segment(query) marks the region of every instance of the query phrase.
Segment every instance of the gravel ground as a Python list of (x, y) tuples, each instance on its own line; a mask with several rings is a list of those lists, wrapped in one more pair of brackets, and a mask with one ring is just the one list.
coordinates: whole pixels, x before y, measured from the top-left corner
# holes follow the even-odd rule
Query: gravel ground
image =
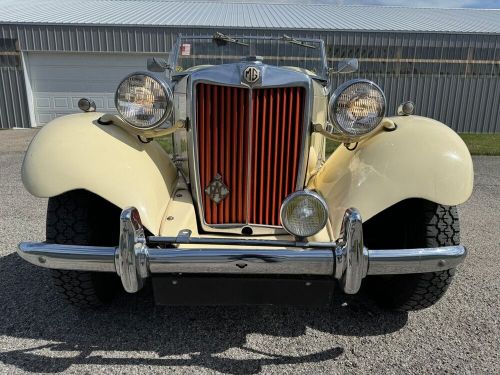
[(19, 174), (24, 151), (34, 131), (0, 131), (0, 373), (62, 372), (67, 373), (223, 373), (238, 374), (275, 373), (359, 373), (363, 374), (438, 373), (480, 373), (491, 374), (500, 372), (500, 268), (498, 264), (500, 217), (500, 157), (474, 157), (476, 181), (473, 197), (459, 208), (462, 227), (462, 242), (469, 248), (469, 256), (445, 298), (434, 307), (423, 311), (410, 313), (392, 313), (381, 310), (365, 298), (347, 298), (339, 295), (332, 307), (323, 309), (272, 307), (155, 307), (148, 293), (120, 297), (110, 307), (100, 311), (80, 311), (63, 303), (51, 290), (51, 281), (46, 271), (22, 261), (15, 253), (15, 245), (22, 240), (43, 241), (46, 200), (33, 198), (23, 188)]

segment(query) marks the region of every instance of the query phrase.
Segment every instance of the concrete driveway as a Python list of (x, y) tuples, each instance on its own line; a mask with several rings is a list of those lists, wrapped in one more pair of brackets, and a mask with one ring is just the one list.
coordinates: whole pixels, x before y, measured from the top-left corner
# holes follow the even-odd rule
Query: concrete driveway
[(15, 253), (15, 245), (22, 240), (44, 241), (44, 223), (47, 200), (34, 198), (25, 191), (20, 180), (20, 169), (24, 151), (33, 134), (32, 130), (0, 131), (0, 373), (186, 373), (218, 373), (241, 374), (274, 373), (334, 374), (353, 373), (361, 374), (440, 373), (498, 373), (500, 366), (500, 268), (499, 264), (500, 198), (500, 157), (475, 157), (475, 190), (471, 199), (459, 208), (462, 228), (462, 242), (469, 248), (469, 256), (459, 272), (446, 297), (433, 308), (413, 313), (390, 313), (380, 309), (362, 296), (349, 298), (339, 295), (332, 307), (319, 309), (284, 307), (155, 307), (147, 291), (137, 295), (123, 295), (103, 311), (82, 311), (67, 305), (54, 294), (48, 272), (22, 261)]

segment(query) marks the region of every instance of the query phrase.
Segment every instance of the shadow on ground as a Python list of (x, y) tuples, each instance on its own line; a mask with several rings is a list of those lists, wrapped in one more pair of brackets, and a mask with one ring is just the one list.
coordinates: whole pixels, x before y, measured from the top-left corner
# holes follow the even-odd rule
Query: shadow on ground
[[(110, 306), (100, 311), (82, 311), (67, 305), (51, 290), (51, 282), (48, 271), (37, 268), (23, 261), (14, 253), (0, 258), (0, 335), (22, 339), (43, 340), (44, 344), (36, 347), (24, 347), (0, 352), (0, 361), (26, 371), (62, 372), (71, 366), (81, 364), (167, 366), (198, 366), (221, 372), (255, 374), (265, 365), (293, 364), (319, 362), (334, 359), (342, 355), (345, 349), (335, 344), (335, 335), (354, 336), (380, 335), (396, 331), (407, 323), (407, 313), (391, 313), (380, 310), (370, 302), (360, 298), (339, 297), (332, 306), (323, 308), (257, 306), (227, 307), (155, 307), (150, 292), (121, 296)], [(312, 348), (304, 348), (304, 354), (292, 356), (256, 350), (247, 346), (247, 336), (253, 334), (289, 338), (299, 338), (306, 334), (306, 327), (332, 334), (332, 347), (318, 352), (311, 352)], [(245, 354), (238, 359), (219, 354), (228, 350), (236, 350)], [(26, 346), (26, 342), (20, 339), (20, 346)], [(101, 356), (100, 351), (111, 352)], [(289, 353), (286, 349), (281, 352)]]

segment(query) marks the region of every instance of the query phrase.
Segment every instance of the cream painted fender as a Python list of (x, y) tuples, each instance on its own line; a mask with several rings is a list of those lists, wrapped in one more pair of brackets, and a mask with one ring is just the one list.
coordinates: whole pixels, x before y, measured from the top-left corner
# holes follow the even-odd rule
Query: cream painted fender
[(359, 210), (364, 221), (368, 220), (381, 211), (407, 198), (421, 198), (445, 205), (457, 205), (466, 201), (471, 196), (473, 185), (473, 166), (470, 154), (465, 144), (455, 132), (440, 122), (427, 118), (415, 116), (402, 116), (390, 118), (398, 127), (395, 131), (389, 132), (382, 130), (373, 136), (360, 142), (355, 151), (348, 151), (344, 146), (338, 147), (308, 184), (309, 189), (314, 189), (321, 193), (328, 204), (334, 237), (338, 239), (343, 215), (347, 208), (354, 207)]
[(99, 125), (96, 120), (103, 114), (95, 113), (82, 113), (57, 118), (42, 128), (32, 141), (26, 153), (22, 168), (22, 181), (29, 192), (38, 197), (52, 197), (74, 189), (85, 189), (98, 195), (122, 209), (128, 206), (135, 206), (139, 211), (144, 226), (154, 234), (159, 234), (161, 223), (177, 179), (177, 171), (169, 157), (157, 142), (144, 144), (134, 136), (114, 125)]

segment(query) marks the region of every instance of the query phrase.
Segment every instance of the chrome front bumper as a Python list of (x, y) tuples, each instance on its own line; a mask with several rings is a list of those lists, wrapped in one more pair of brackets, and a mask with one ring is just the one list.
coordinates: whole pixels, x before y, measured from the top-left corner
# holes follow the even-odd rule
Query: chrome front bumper
[[(299, 275), (330, 276), (338, 280), (341, 288), (345, 293), (354, 294), (358, 292), (363, 278), (369, 275), (378, 275), (432, 272), (454, 268), (462, 262), (467, 254), (464, 246), (451, 246), (434, 248), (373, 250), (364, 248), (361, 217), (356, 209), (347, 209), (343, 221), (341, 240), (331, 243), (215, 238), (192, 238), (189, 231), (182, 232), (176, 237), (146, 237), (136, 208), (128, 208), (122, 211), (119, 244), (118, 248), (40, 243), (19, 243), (18, 254), (28, 262), (46, 268), (87, 271), (116, 272), (120, 277), (124, 288), (127, 292), (134, 293), (141, 289), (146, 279), (153, 274), (212, 274), (267, 275)], [(178, 244), (209, 245), (186, 249), (176, 248)], [(221, 249), (215, 245), (225, 245)]]

